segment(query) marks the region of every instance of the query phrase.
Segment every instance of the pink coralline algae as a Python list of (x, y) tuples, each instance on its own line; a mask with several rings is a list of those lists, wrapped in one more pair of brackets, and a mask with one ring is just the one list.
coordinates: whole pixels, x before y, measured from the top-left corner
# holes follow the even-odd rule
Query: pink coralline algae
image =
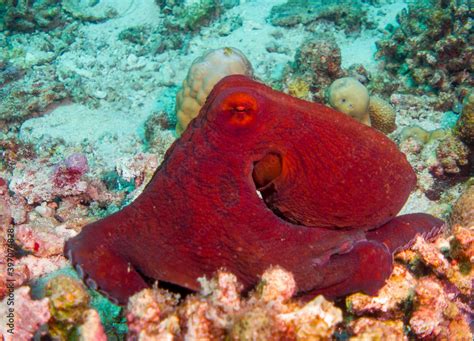
[(6, 181), (0, 178), (0, 242), (1, 246), (0, 251), (0, 299), (12, 293), (15, 288), (20, 286), (29, 280), (30, 276), (29, 270), (25, 265), (20, 264), (16, 256), (14, 241), (14, 227), (11, 225), (12, 221), (10, 206), (10, 198), (7, 187)]
[[(428, 339), (471, 340), (472, 336), (469, 326), (473, 313), (471, 303), (473, 291), (474, 273), (471, 263), (466, 262), (466, 253), (474, 245), (473, 229), (455, 225), (450, 232), (439, 236), (434, 241), (428, 242), (421, 237), (417, 237), (410, 248), (395, 255), (397, 263), (391, 276), (376, 296), (369, 296), (358, 292), (345, 298), (348, 313), (361, 317), (348, 325), (354, 334), (354, 340), (359, 340), (369, 336), (373, 338), (389, 335), (397, 339), (405, 339), (409, 337)], [(400, 323), (404, 330), (410, 330), (409, 334), (401, 334), (397, 331)]]
[[(472, 334), (469, 329), (469, 323), (462, 313), (460, 308), (456, 303), (452, 301), (453, 295), (448, 294), (440, 281), (432, 277), (426, 277), (419, 280), (416, 288), (415, 309), (410, 319), (409, 324), (413, 333), (419, 337), (423, 338), (428, 337), (436, 337), (441, 339), (450, 337), (454, 337), (454, 335), (461, 336), (461, 340), (468, 340), (472, 339)], [(454, 333), (451, 332), (451, 328)]]
[(197, 294), (189, 295), (179, 306), (176, 297), (161, 289), (145, 289), (130, 298), (126, 314), (131, 338), (139, 339), (172, 339), (176, 337), (184, 337), (184, 339), (203, 340), (223, 339), (236, 340), (258, 339), (273, 340), (289, 339), (308, 340), (330, 338), (336, 327), (342, 320), (342, 312), (331, 303), (320, 296), (307, 303), (289, 299), (296, 291), (295, 282), (291, 274), (278, 267), (267, 270), (263, 275), (261, 281), (247, 299), (243, 298), (240, 292), (242, 286), (234, 275), (220, 270), (211, 280), (201, 279), (202, 291)]
[(101, 322), (100, 317), (97, 311), (93, 309), (89, 309), (83, 313), (83, 322), (78, 328), (78, 332), (80, 336), (80, 341), (107, 341), (107, 336)]
[[(459, 290), (459, 292), (467, 296), (471, 296), (472, 294), (474, 279), (474, 271), (463, 271), (460, 267), (460, 263), (455, 257), (450, 262), (441, 251), (438, 243), (442, 245), (449, 245), (449, 242), (440, 237), (436, 243), (428, 243), (422, 238), (418, 237), (411, 249), (400, 253), (395, 257), (406, 262), (409, 264), (414, 264), (420, 262), (432, 269), (433, 272), (439, 277), (447, 280)], [(451, 257), (455, 256), (456, 248), (452, 248)]]
[(73, 170), (70, 174), (67, 170), (60, 172), (61, 166), (56, 167), (50, 164), (49, 160), (41, 159), (34, 162), (27, 163), (20, 165), (14, 170), (12, 179), (9, 186), (12, 191), (26, 199), (29, 204), (40, 203), (44, 201), (51, 201), (57, 197), (62, 197), (74, 195), (80, 195), (85, 193), (87, 189), (87, 182), (82, 180), (77, 170)]
[(25, 286), (15, 289), (15, 301), (13, 317), (14, 327), (14, 334), (8, 332), (10, 325), (7, 308), (12, 306), (7, 305), (6, 299), (0, 303), (0, 331), (6, 341), (25, 341), (33, 339), (35, 334), (41, 326), (47, 323), (50, 318), (49, 304), (49, 300), (46, 298), (39, 300), (33, 300), (30, 296), (30, 288)]
[(27, 224), (17, 225), (15, 228), (16, 232), (15, 236), (17, 243), (23, 250), (31, 252), (34, 255), (40, 257), (47, 257), (62, 254), (63, 246), (65, 241), (76, 234), (73, 230), (66, 228), (66, 224), (60, 225), (58, 223), (54, 218), (44, 217), (37, 217), (35, 220), (31, 221)]
[(417, 126), (405, 127), (400, 133), (399, 138), (399, 149), (407, 155), (407, 159), (410, 163), (418, 176), (418, 180), (417, 187), (431, 200), (436, 200), (440, 199), (443, 189), (452, 186), (456, 179), (460, 179), (468, 173), (471, 165), (469, 148), (448, 130), (440, 129), (429, 131)]
[(110, 192), (106, 187), (103, 182), (97, 179), (92, 179), (86, 176), (88, 169), (87, 159), (81, 154), (73, 154), (58, 164), (53, 164), (47, 159), (40, 159), (24, 163), (18, 164), (14, 171), (8, 188), (15, 193), (15, 197), (20, 198), (24, 198), (29, 205), (50, 202), (57, 198), (65, 200), (70, 197), (76, 197), (85, 202), (96, 201), (101, 204), (106, 203), (119, 203), (123, 198), (123, 194)]
[(54, 185), (60, 188), (68, 187), (74, 186), (89, 169), (86, 157), (82, 154), (78, 153), (74, 153), (66, 158), (63, 163), (57, 165), (53, 175), (53, 181)]

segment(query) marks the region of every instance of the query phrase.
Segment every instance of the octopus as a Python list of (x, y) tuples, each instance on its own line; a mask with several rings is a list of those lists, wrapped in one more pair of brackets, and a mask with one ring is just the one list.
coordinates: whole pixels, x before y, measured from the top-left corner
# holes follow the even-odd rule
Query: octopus
[(374, 295), (392, 272), (394, 252), (409, 247), (417, 234), (430, 239), (444, 227), (443, 221), (426, 214), (418, 213), (397, 216), (416, 184), (416, 176), (405, 157), (391, 140), (381, 133), (321, 104), (307, 102), (274, 90), (245, 76), (233, 75), (222, 79), (212, 90), (199, 114), (166, 153), (164, 160), (138, 198), (119, 212), (85, 226), (79, 234), (66, 242), (64, 252), (86, 284), (119, 304), (125, 304), (130, 296), (150, 285), (150, 280), (192, 290), (199, 290), (198, 278), (210, 275), (222, 268), (235, 274), (247, 291), (252, 288), (266, 269), (272, 266), (279, 266), (293, 272), (300, 296), (310, 298), (318, 294), (333, 298), (359, 291)]

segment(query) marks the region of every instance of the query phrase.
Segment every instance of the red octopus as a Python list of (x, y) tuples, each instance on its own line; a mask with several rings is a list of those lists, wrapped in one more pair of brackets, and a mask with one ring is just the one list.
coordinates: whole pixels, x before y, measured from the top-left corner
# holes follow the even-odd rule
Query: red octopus
[(323, 105), (296, 99), (243, 76), (229, 76), (220, 81), (213, 89), (199, 115), (168, 151), (163, 162), (141, 195), (132, 203), (119, 212), (86, 226), (80, 234), (66, 242), (65, 253), (87, 285), (98, 290), (117, 303), (125, 304), (129, 296), (148, 286), (146, 277), (194, 290), (199, 288), (198, 278), (224, 268), (234, 273), (248, 290), (253, 286), (265, 269), (272, 265), (278, 265), (294, 273), (300, 295), (310, 297), (319, 294), (335, 297), (358, 291), (374, 295), (392, 271), (394, 252), (409, 245), (417, 234), (430, 238), (442, 228), (443, 222), (427, 214), (412, 214), (396, 217), (416, 183), (416, 177), (405, 157), (393, 142), (381, 133)]

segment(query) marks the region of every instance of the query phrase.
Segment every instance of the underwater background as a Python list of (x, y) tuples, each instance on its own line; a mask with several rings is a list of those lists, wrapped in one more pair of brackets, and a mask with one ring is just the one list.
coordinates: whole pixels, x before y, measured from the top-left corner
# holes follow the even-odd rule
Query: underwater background
[[(472, 0), (357, 0), (351, 1), (259, 0), (0, 0), (0, 241), (0, 330), (5, 340), (53, 339), (112, 340), (129, 338), (147, 340), (208, 340), (431, 339), (472, 340), (474, 233), (474, 37)], [(126, 307), (117, 306), (95, 291), (85, 287), (63, 254), (63, 243), (80, 232), (83, 226), (114, 213), (134, 200), (143, 190), (169, 148), (198, 113), (215, 83), (229, 74), (243, 74), (300, 99), (326, 104), (381, 132), (397, 143), (417, 174), (417, 186), (400, 213), (424, 212), (447, 221), (446, 231), (430, 242), (419, 236), (410, 249), (397, 253), (393, 273), (376, 297), (356, 293), (334, 302), (319, 296), (307, 303), (292, 297), (296, 290), (292, 274), (277, 268), (268, 270), (255, 290), (244, 296), (234, 275), (222, 271), (211, 279), (202, 279), (202, 291), (180, 298), (162, 288), (147, 289), (134, 296)]]

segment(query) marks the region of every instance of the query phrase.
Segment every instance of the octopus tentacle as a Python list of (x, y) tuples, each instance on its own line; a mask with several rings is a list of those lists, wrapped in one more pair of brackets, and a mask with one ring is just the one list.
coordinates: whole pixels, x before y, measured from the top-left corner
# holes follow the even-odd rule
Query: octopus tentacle
[(98, 237), (100, 226), (88, 225), (78, 238), (73, 238), (66, 242), (64, 252), (78, 274), (87, 286), (98, 291), (113, 302), (117, 304), (126, 304), (128, 297), (148, 286), (144, 280), (131, 263), (115, 249), (105, 243)]
[(439, 234), (445, 225), (444, 221), (427, 214), (419, 213), (407, 214), (396, 217), (380, 227), (366, 233), (367, 239), (377, 241), (386, 245), (392, 253), (408, 248), (412, 245), (416, 237), (417, 236), (421, 236), (428, 240)]
[(374, 295), (381, 288), (392, 271), (393, 267), (393, 262), (392, 255), (387, 247), (383, 244), (373, 241), (357, 241), (350, 251), (346, 253), (333, 255), (325, 265), (318, 268), (318, 275), (325, 279), (322, 287), (317, 287), (310, 291), (303, 294), (303, 298), (311, 298), (318, 294), (322, 294), (328, 298), (334, 298), (357, 291), (361, 291), (370, 295)]

